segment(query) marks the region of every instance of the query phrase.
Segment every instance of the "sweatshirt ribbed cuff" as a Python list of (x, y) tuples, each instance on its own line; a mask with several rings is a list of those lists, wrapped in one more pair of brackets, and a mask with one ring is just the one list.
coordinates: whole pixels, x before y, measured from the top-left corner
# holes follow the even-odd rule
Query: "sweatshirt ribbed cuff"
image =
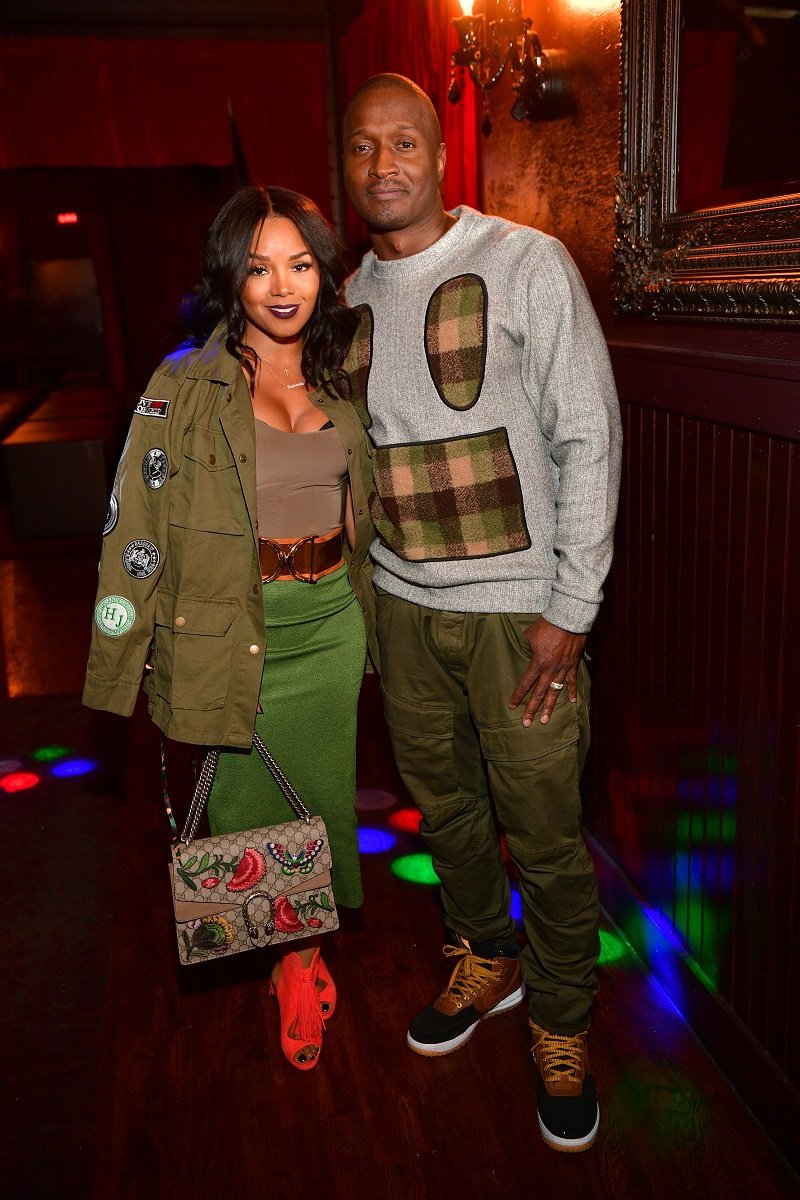
[(543, 611), (541, 615), (552, 624), (569, 632), (584, 634), (590, 631), (599, 610), (599, 601), (594, 603), (563, 594), (554, 589), (548, 605)]

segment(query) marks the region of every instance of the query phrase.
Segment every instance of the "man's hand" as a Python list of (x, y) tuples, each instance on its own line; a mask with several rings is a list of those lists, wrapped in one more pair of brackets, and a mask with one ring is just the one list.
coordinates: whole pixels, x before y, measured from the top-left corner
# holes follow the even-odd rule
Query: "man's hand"
[(586, 638), (586, 634), (576, 634), (563, 630), (552, 624), (543, 617), (539, 617), (524, 633), (531, 647), (531, 664), (520, 680), (509, 701), (509, 708), (516, 708), (531, 691), (522, 722), (525, 727), (530, 726), (536, 713), (541, 709), (540, 721), (544, 724), (548, 722), (563, 686), (566, 682), (570, 702), (575, 703), (577, 699), (577, 672)]

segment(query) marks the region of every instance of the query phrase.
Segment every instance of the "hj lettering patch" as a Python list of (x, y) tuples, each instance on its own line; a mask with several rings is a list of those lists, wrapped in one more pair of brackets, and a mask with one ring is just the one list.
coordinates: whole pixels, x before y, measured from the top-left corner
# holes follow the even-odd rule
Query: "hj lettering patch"
[(166, 418), (171, 401), (163, 399), (157, 399), (141, 396), (137, 405), (134, 411), (137, 414), (151, 417)]
[(126, 633), (133, 625), (135, 618), (135, 610), (130, 601), (120, 595), (112, 595), (104, 597), (97, 605), (95, 612), (95, 621), (100, 631), (105, 634), (112, 637), (119, 637)]

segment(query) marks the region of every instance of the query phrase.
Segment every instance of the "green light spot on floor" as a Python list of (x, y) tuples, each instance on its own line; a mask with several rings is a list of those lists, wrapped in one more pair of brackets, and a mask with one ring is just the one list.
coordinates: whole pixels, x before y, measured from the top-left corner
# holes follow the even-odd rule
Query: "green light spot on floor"
[(627, 959), (632, 961), (632, 949), (621, 935), (600, 929), (600, 941), (601, 947), (598, 961), (599, 965), (604, 966), (621, 963)]
[(39, 762), (48, 762), (55, 761), (68, 755), (71, 751), (68, 747), (56, 745), (40, 747), (31, 754), (33, 759)]
[(419, 884), (435, 885), (440, 882), (432, 864), (431, 856), (423, 853), (417, 853), (398, 857), (391, 863), (391, 869), (394, 874), (403, 880)]

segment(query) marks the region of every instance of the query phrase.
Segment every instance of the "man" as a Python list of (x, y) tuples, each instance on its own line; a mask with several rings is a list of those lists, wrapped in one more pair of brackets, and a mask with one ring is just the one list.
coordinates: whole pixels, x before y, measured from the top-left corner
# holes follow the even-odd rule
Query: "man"
[[(588, 742), (588, 676), (581, 656), (611, 558), (621, 439), (617, 401), (604, 340), (579, 274), (559, 242), (531, 229), (467, 209), (445, 212), (438, 192), (446, 161), (438, 121), (426, 94), (403, 76), (379, 75), (361, 85), (344, 118), (344, 173), (349, 198), (369, 228), (373, 247), (348, 285), (348, 301), (363, 313), (352, 355), (355, 400), (368, 406), (376, 451), (375, 560), (384, 704), (399, 768), (423, 815), (421, 827), (439, 876), (447, 924), (458, 945), (444, 947), (455, 968), (441, 995), (414, 1018), (408, 1031), (408, 1046), (424, 1056), (450, 1053), (465, 1043), (483, 1018), (515, 1007), (527, 989), (538, 1083), (539, 1124), (546, 1142), (558, 1150), (585, 1150), (595, 1139), (600, 1113), (585, 1053), (599, 944), (597, 891), (593, 867), (582, 837), (578, 781)], [(519, 872), (527, 944), (519, 958), (498, 824)]]

